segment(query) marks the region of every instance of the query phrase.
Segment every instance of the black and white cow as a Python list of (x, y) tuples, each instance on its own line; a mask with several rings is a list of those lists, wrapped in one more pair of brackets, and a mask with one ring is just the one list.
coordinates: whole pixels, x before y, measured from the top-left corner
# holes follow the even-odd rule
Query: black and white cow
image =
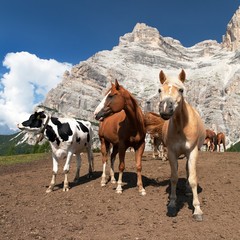
[(50, 143), (52, 151), (53, 167), (53, 172), (52, 179), (50, 185), (46, 191), (47, 193), (53, 191), (56, 181), (56, 175), (58, 171), (58, 162), (60, 158), (67, 158), (63, 169), (65, 174), (64, 182), (63, 191), (69, 191), (68, 175), (71, 159), (73, 154), (76, 154), (77, 164), (77, 169), (76, 174), (74, 179), (76, 182), (79, 178), (79, 173), (81, 165), (81, 157), (80, 153), (86, 150), (88, 155), (89, 169), (89, 176), (91, 176), (93, 171), (93, 164), (92, 141), (92, 137), (93, 133), (90, 122), (71, 118), (60, 118), (52, 117), (45, 113), (44, 110), (39, 109), (33, 114), (29, 118), (29, 119), (16, 126), (21, 130), (29, 131), (37, 134), (40, 142), (44, 136)]

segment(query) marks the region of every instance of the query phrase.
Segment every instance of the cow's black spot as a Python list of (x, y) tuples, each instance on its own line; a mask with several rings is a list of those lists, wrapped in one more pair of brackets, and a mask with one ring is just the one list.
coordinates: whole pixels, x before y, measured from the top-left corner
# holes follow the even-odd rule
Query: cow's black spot
[(48, 125), (46, 128), (46, 135), (49, 140), (49, 141), (54, 142), (56, 139), (56, 135), (54, 131), (51, 126)]
[(63, 141), (67, 141), (69, 138), (73, 133), (70, 127), (69, 123), (61, 123), (58, 118), (52, 117), (51, 120), (53, 123), (54, 124), (56, 125), (58, 129), (58, 133), (61, 138)]
[(76, 142), (80, 144), (81, 139), (82, 138), (78, 137), (76, 138)]
[(77, 121), (81, 129), (84, 133), (89, 132), (89, 130), (82, 122), (78, 121)]
[(76, 126), (79, 131), (80, 129), (80, 127), (78, 125)]
[(60, 141), (52, 127), (48, 125), (46, 128), (46, 135), (50, 142), (55, 142), (55, 140), (58, 146), (60, 145)]

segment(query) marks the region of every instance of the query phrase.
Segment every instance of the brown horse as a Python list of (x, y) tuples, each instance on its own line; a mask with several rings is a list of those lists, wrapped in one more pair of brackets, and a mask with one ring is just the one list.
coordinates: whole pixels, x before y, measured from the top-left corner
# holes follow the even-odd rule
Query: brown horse
[(210, 138), (206, 137), (203, 144), (204, 145), (206, 146), (206, 151), (208, 151), (213, 152), (215, 148), (214, 144)]
[(210, 144), (212, 147), (213, 151), (217, 150), (217, 137), (216, 133), (212, 130), (208, 129), (206, 129), (206, 134), (205, 139), (209, 139), (210, 143)]
[(226, 151), (225, 141), (225, 137), (224, 133), (220, 132), (217, 134), (217, 138), (218, 150), (220, 153), (220, 148), (221, 144), (223, 144), (224, 152)]
[(155, 153), (157, 152), (160, 159), (165, 160), (167, 159), (166, 154), (166, 150), (164, 146), (163, 147), (162, 133), (162, 129), (164, 121), (160, 116), (160, 115), (153, 112), (146, 112), (144, 115), (144, 120), (147, 133), (150, 135), (152, 147), (153, 147), (153, 158), (155, 158)]
[(106, 165), (110, 144), (112, 144), (113, 148), (111, 156), (111, 169), (110, 174), (113, 175), (113, 166), (115, 157), (119, 152), (119, 174), (116, 191), (118, 193), (122, 193), (122, 177), (125, 166), (125, 152), (129, 147), (133, 147), (135, 151), (135, 156), (137, 172), (137, 183), (140, 195), (145, 195), (146, 193), (145, 189), (143, 188), (141, 170), (142, 172), (142, 156), (145, 146), (145, 137), (146, 133), (143, 114), (137, 102), (133, 96), (115, 80), (115, 84), (113, 84), (102, 101), (96, 109), (94, 113), (96, 119), (101, 121), (99, 128), (99, 136), (101, 143), (101, 149), (103, 165), (103, 171), (101, 183), (103, 187), (106, 183)]
[(161, 70), (159, 76), (162, 85), (159, 91), (160, 95), (159, 112), (161, 116), (165, 120), (163, 127), (163, 139), (164, 143), (167, 147), (168, 153), (168, 157), (171, 169), (171, 187), (170, 200), (168, 206), (168, 216), (177, 216), (177, 209), (176, 202), (177, 198), (176, 193), (176, 188), (178, 180), (178, 157), (182, 154), (186, 155), (187, 161), (186, 167), (187, 173), (187, 188), (190, 184), (193, 196), (193, 204), (194, 208), (193, 217), (198, 221), (202, 221), (203, 217), (202, 218), (203, 213), (200, 207), (197, 190), (197, 178), (196, 167), (198, 155), (198, 151), (204, 142), (205, 136), (205, 130), (204, 125), (197, 111), (189, 104), (184, 99), (184, 83), (186, 75), (183, 69), (177, 78), (168, 78)]

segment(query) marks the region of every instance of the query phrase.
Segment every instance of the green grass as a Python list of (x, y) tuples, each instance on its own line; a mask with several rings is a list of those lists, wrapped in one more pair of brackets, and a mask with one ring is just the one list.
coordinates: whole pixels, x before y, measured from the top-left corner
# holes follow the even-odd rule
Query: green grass
[(0, 156), (0, 166), (3, 165), (8, 165), (20, 163), (25, 163), (40, 160), (45, 158), (49, 156), (49, 153), (38, 153), (34, 154), (26, 154), (18, 155), (4, 156)]

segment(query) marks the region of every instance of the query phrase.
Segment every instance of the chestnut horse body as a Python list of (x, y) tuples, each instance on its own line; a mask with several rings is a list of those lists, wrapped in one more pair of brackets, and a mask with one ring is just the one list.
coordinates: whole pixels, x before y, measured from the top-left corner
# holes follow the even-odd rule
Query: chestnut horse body
[(220, 152), (221, 149), (220, 148), (221, 144), (223, 144), (224, 153), (226, 150), (225, 141), (225, 137), (224, 133), (220, 132), (217, 134), (217, 139), (218, 151)]
[(159, 89), (160, 97), (159, 112), (161, 117), (165, 120), (163, 127), (163, 141), (167, 148), (168, 152), (168, 157), (171, 169), (171, 180), (170, 178), (171, 187), (170, 200), (168, 206), (168, 216), (177, 216), (176, 195), (176, 188), (178, 180), (178, 157), (183, 154), (186, 156), (187, 160), (186, 168), (187, 172), (187, 186), (188, 189), (190, 185), (193, 196), (193, 205), (194, 209), (193, 216), (197, 221), (202, 221), (202, 217), (203, 213), (200, 207), (197, 190), (197, 178), (196, 167), (198, 155), (198, 151), (201, 147), (205, 138), (205, 130), (204, 125), (197, 111), (189, 104), (185, 101), (183, 96), (184, 90), (185, 73), (183, 69), (177, 78), (167, 78), (162, 70), (159, 75), (160, 81), (162, 85), (161, 89)]
[(143, 114), (136, 101), (130, 93), (120, 85), (116, 79), (114, 84), (113, 84), (105, 97), (96, 109), (94, 113), (97, 120), (100, 120), (99, 131), (99, 136), (101, 144), (101, 149), (103, 165), (103, 171), (101, 185), (105, 187), (106, 181), (106, 164), (110, 147), (112, 144), (111, 163), (111, 168), (110, 173), (112, 182), (115, 182), (113, 166), (116, 155), (119, 153), (119, 176), (116, 191), (118, 193), (122, 193), (122, 177), (125, 166), (125, 155), (126, 151), (129, 147), (133, 147), (135, 151), (135, 156), (137, 172), (137, 183), (140, 195), (145, 195), (146, 193), (143, 187), (141, 171), (142, 171), (142, 157), (145, 147), (145, 136), (146, 134)]
[(210, 143), (208, 144), (211, 146), (211, 150), (213, 151), (217, 150), (217, 137), (216, 133), (212, 130), (210, 129), (206, 129), (206, 133), (205, 140)]
[(163, 146), (162, 129), (164, 122), (164, 121), (160, 116), (160, 115), (153, 112), (146, 112), (144, 115), (144, 119), (146, 130), (146, 131), (150, 136), (151, 141), (153, 149), (153, 158), (155, 158), (155, 153), (157, 152), (160, 159), (164, 161), (167, 160), (166, 153), (166, 149), (164, 145)]

